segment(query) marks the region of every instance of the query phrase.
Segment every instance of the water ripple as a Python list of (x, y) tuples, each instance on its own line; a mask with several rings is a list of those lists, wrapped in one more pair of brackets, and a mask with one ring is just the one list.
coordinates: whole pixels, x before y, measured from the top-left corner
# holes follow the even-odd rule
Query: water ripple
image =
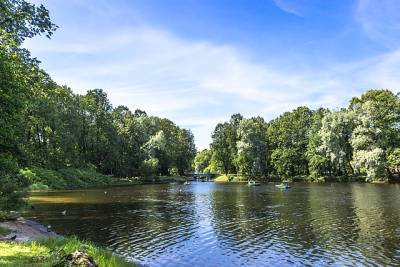
[[(37, 208), (26, 214), (52, 226), (55, 230), (63, 234), (74, 234), (104, 245), (134, 261), (150, 266), (303, 266), (396, 266), (400, 264), (400, 187), (358, 184), (306, 185), (297, 183), (288, 191), (276, 190), (273, 185), (263, 185), (257, 188), (231, 184), (195, 183), (189, 186), (175, 185), (156, 185), (114, 188), (110, 188), (106, 197), (102, 190), (51, 192), (37, 199), (65, 197), (71, 200), (67, 203), (49, 203), (45, 201), (36, 203)], [(68, 210), (67, 216), (62, 216), (59, 211)]]

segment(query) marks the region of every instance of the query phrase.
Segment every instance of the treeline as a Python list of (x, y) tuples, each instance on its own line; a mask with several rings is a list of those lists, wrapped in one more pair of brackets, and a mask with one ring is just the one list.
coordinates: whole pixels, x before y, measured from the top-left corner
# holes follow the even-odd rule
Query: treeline
[(277, 118), (269, 122), (265, 122), (261, 117), (246, 119), (239, 114), (232, 115), (230, 121), (218, 124), (212, 134), (212, 141), (211, 148), (198, 152), (194, 161), (194, 168), (200, 172), (218, 172), (226, 174), (240, 174), (253, 178), (264, 178), (277, 177), (287, 179), (298, 177), (311, 181), (323, 181), (327, 178), (344, 179), (356, 176), (365, 177), (367, 181), (385, 180), (398, 178), (400, 171), (400, 97), (389, 90), (369, 90), (360, 96), (351, 99), (348, 107), (338, 110), (321, 109), (311, 110), (306, 107), (299, 107), (290, 112), (286, 112)]
[(137, 110), (133, 112), (124, 106), (112, 107), (104, 91), (98, 89), (89, 91), (84, 95), (73, 94), (69, 88), (59, 86), (49, 79), (45, 79), (31, 94), (28, 107), (23, 111), (20, 141), (17, 148), (20, 154), (18, 158), (22, 165), (28, 166), (37, 165), (54, 169), (62, 168), (66, 166), (75, 167), (82, 167), (93, 166), (102, 173), (117, 176), (137, 176), (183, 174), (190, 168), (192, 159), (195, 153), (194, 137), (190, 131), (176, 126), (171, 120), (147, 115), (145, 111)]
[[(74, 176), (85, 175), (89, 178), (93, 177), (93, 172), (77, 171), (76, 168), (88, 169), (115, 176), (138, 176), (182, 174), (191, 167), (191, 162), (196, 153), (193, 134), (188, 130), (180, 128), (170, 120), (148, 115), (142, 110), (131, 111), (125, 106), (112, 107), (105, 92), (100, 89), (91, 90), (83, 95), (74, 94), (69, 87), (57, 85), (47, 73), (40, 69), (38, 60), (31, 57), (29, 51), (21, 47), (25, 39), (40, 35), (51, 36), (57, 27), (51, 21), (47, 9), (43, 6), (36, 6), (23, 0), (0, 0), (0, 206), (10, 208), (20, 196), (20, 191), (33, 181), (31, 177), (44, 177), (49, 175), (38, 175), (47, 169), (64, 170), (56, 174), (60, 179), (59, 185), (68, 184)], [(37, 173), (33, 174), (28, 170), (22, 168), (35, 166)], [(74, 175), (67, 168), (75, 168)], [(104, 176), (99, 181), (104, 182)]]

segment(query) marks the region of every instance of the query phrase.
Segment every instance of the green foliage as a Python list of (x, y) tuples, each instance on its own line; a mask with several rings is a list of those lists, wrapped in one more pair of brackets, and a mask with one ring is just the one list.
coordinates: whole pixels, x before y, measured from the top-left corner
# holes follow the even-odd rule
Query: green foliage
[[(312, 111), (305, 107), (300, 107), (290, 112), (286, 112), (274, 120), (266, 124), (261, 118), (244, 119), (240, 117), (236, 124), (232, 122), (218, 123), (212, 135), (213, 140), (210, 153), (206, 151), (198, 154), (194, 162), (195, 168), (213, 169), (225, 174), (218, 180), (229, 180), (228, 174), (236, 170), (247, 177), (254, 177), (259, 178), (268, 175), (269, 179), (278, 179), (322, 182), (327, 180), (346, 181), (360, 180), (365, 176), (367, 181), (376, 182), (398, 177), (400, 169), (400, 103), (399, 94), (395, 95), (390, 90), (369, 90), (358, 98), (353, 98), (350, 102), (349, 108), (332, 111), (321, 109)], [(203, 167), (208, 164), (207, 168)]]
[(356, 119), (356, 127), (353, 132), (352, 145), (354, 153), (353, 162), (356, 171), (367, 174), (367, 179), (372, 180), (380, 180), (389, 175), (391, 170), (389, 158), (391, 152), (400, 147), (400, 101), (399, 96), (388, 90), (369, 90), (359, 98), (352, 98), (349, 109), (353, 112)]
[(203, 150), (197, 153), (193, 161), (193, 167), (196, 172), (201, 173), (206, 173), (211, 172), (210, 169), (210, 168), (212, 153), (209, 149), (203, 149)]
[(36, 35), (44, 34), (48, 37), (50, 37), (57, 27), (56, 25), (51, 22), (48, 11), (42, 4), (38, 7), (23, 0), (0, 0), (0, 27), (5, 33), (14, 35), (19, 45), (27, 38), (31, 38)]
[(229, 122), (221, 123), (217, 124), (213, 133), (212, 134), (212, 140), (211, 149), (213, 154), (212, 157), (212, 164), (213, 166), (226, 174), (231, 173), (236, 173), (237, 169), (235, 163), (235, 158), (237, 154), (238, 128), (241, 120), (243, 119), (242, 115), (238, 114), (233, 114)]
[(321, 143), (317, 148), (317, 150), (322, 152), (324, 157), (326, 157), (330, 162), (330, 173), (336, 176), (345, 175), (352, 172), (350, 162), (352, 158), (352, 150), (350, 142), (350, 139), (352, 135), (353, 123), (352, 115), (346, 110), (342, 109), (343, 110), (326, 113), (322, 120), (322, 124), (320, 129), (317, 134), (320, 137)]
[(157, 171), (159, 168), (159, 163), (158, 159), (154, 158), (150, 158), (152, 159), (144, 160), (142, 163), (140, 169), (141, 174), (145, 177), (154, 176), (152, 175), (157, 175)]
[(259, 118), (245, 119), (241, 120), (238, 129), (237, 155), (236, 160), (236, 166), (238, 166), (240, 173), (252, 177), (262, 177), (267, 175), (267, 170), (268, 150), (268, 146), (266, 132), (266, 124), (262, 118), (258, 117)]
[(9, 154), (0, 154), (0, 210), (10, 210), (17, 209), (25, 203), (20, 199), (25, 193), (24, 189), (28, 186), (28, 179), (18, 173), (19, 168), (16, 160)]
[(286, 112), (278, 118), (274, 120), (269, 124), (267, 132), (272, 151), (271, 158), (271, 162), (277, 174), (286, 177), (290, 177), (296, 175), (304, 175), (308, 174), (308, 161), (306, 155), (307, 147), (309, 142), (310, 130), (312, 123), (312, 111), (305, 107), (300, 107), (290, 112)]
[(388, 160), (388, 165), (391, 172), (395, 173), (400, 174), (400, 148), (395, 148), (389, 153)]
[(95, 186), (108, 185), (112, 183), (112, 177), (99, 173), (94, 170), (90, 169), (84, 169), (66, 168), (58, 170), (52, 170), (39, 167), (33, 167), (31, 168), (26, 168), (20, 171), (21, 175), (31, 182), (30, 190), (62, 189), (69, 188), (82, 188)]
[(48, 185), (46, 185), (42, 183), (38, 182), (40, 183), (35, 183), (30, 185), (29, 188), (30, 191), (45, 190), (49, 190), (49, 189)]

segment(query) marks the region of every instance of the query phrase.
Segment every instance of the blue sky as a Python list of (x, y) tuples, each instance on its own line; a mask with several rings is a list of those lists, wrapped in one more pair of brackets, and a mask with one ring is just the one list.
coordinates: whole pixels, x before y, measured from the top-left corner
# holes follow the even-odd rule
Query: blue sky
[(42, 3), (47, 7), (54, 22), (60, 26), (52, 39), (36, 38), (24, 43), (42, 62), (42, 66), (58, 83), (68, 85), (78, 94), (90, 89), (101, 88), (105, 90), (114, 106), (125, 105), (132, 109), (141, 108), (154, 115), (170, 118), (179, 125), (191, 129), (195, 136), (198, 149), (207, 147), (211, 140), (210, 135), (216, 123), (228, 120), (231, 114), (239, 112), (247, 117), (261, 115), (269, 120), (300, 105), (306, 105), (312, 108), (324, 107), (337, 108), (345, 106), (350, 98), (370, 88), (388, 88), (398, 93), (400, 82), (400, 2), (396, 0), (242, 0), (95, 0), (35, 0), (34, 3)]

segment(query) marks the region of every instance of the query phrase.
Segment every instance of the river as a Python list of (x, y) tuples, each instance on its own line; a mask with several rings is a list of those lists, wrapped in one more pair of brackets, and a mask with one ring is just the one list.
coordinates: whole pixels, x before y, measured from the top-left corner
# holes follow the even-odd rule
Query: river
[[(189, 185), (174, 184), (158, 185), (144, 185), (98, 189), (60, 191), (33, 193), (30, 196), (35, 209), (27, 212), (25, 216), (51, 226), (56, 232), (67, 235), (74, 235), (107, 247), (133, 261), (149, 266), (250, 266), (335, 265), (339, 266), (370, 265), (400, 265), (400, 185), (348, 184), (309, 184), (295, 183), (290, 190), (276, 189), (272, 183), (254, 187), (239, 184), (230, 184), (202, 182), (196, 182)], [(66, 215), (61, 214), (63, 210), (67, 210)]]

